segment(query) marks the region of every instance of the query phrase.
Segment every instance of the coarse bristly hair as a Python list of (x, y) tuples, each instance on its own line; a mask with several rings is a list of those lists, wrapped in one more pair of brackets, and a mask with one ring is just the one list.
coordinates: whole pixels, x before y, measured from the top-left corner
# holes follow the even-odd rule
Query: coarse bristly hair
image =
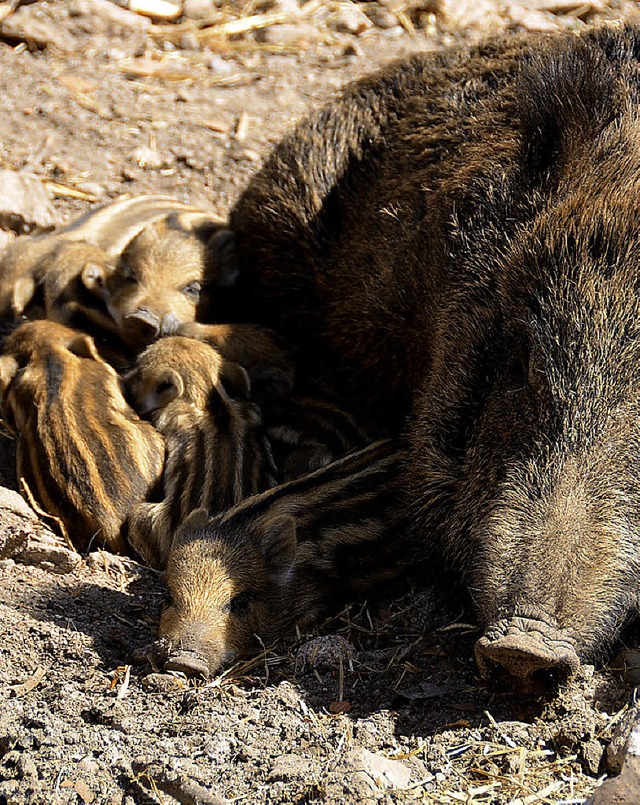
[(172, 601), (163, 613), (159, 634), (172, 644), (172, 667), (188, 670), (206, 668), (211, 673), (260, 647), (256, 634), (265, 645), (294, 628), (294, 624), (308, 625), (330, 610), (337, 611), (345, 602), (386, 593), (406, 577), (412, 565), (405, 537), (395, 518), (394, 491), (399, 457), (391, 441), (380, 441), (310, 474), (247, 499), (231, 509), (209, 519), (203, 510), (191, 514), (178, 530), (168, 558), (167, 581)]
[(312, 363), (331, 366), (345, 394), (377, 415), (380, 426), (402, 431), (409, 448), (400, 495), (416, 541), (462, 573), (483, 626), (538, 611), (541, 623), (554, 623), (572, 642), (581, 659), (593, 658), (613, 640), (621, 623), (638, 611), (640, 568), (640, 460), (638, 238), (640, 219), (640, 142), (637, 111), (640, 86), (640, 29), (628, 25), (590, 29), (578, 35), (527, 35), (496, 38), (472, 47), (410, 57), (347, 87), (336, 100), (301, 123), (281, 141), (235, 205), (231, 218), (238, 250), (239, 286), (251, 301), (255, 320), (280, 328)]

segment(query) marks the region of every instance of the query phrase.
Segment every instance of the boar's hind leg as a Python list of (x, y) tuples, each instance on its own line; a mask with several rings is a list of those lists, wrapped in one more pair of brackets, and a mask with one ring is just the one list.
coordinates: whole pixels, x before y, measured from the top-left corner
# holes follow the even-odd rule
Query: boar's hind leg
[(546, 686), (555, 682), (560, 682), (572, 674), (579, 668), (580, 662), (570, 638), (547, 618), (541, 618), (529, 613), (507, 618), (487, 628), (484, 635), (476, 644), (476, 657), (480, 671), (486, 677), (493, 666), (497, 666), (507, 671), (525, 688), (529, 689)]

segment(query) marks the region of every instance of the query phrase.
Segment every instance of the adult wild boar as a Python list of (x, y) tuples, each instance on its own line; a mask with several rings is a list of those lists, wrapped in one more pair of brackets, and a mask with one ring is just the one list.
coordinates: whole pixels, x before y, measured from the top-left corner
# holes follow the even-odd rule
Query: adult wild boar
[(485, 631), (476, 648), (482, 670), (497, 663), (525, 683), (573, 672), (581, 662), (598, 656), (639, 606), (640, 573), (640, 28), (614, 27), (556, 36), (532, 35), (491, 40), (472, 49), (413, 56), (355, 84), (283, 139), (244, 193), (232, 213), (242, 287), (252, 301), (254, 319), (277, 327), (300, 346), (307, 366), (330, 364), (343, 387), (403, 434), (410, 450), (402, 481), (408, 521), (415, 535), (463, 575)]

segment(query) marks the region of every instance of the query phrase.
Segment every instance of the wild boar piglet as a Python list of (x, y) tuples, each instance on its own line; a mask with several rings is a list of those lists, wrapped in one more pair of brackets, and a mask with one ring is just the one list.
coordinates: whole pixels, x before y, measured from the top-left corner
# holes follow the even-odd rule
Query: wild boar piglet
[(40, 507), (49, 514), (60, 519), (77, 549), (103, 545), (121, 553), (127, 549), (122, 527), (131, 506), (152, 494), (161, 477), (164, 458), (164, 439), (150, 424), (141, 420), (125, 400), (120, 379), (113, 369), (100, 358), (90, 337), (54, 322), (43, 320), (24, 323), (8, 336), (0, 363), (0, 387), (3, 415), (10, 428), (18, 435), (17, 472)]
[(226, 230), (220, 221), (205, 213), (183, 213), (167, 216), (148, 225), (128, 243), (106, 285), (107, 306), (123, 341), (133, 349), (139, 350), (161, 336), (178, 334), (181, 325), (193, 322), (208, 305), (210, 295), (215, 293), (215, 288), (234, 283), (235, 271), (224, 273), (223, 262), (217, 260), (219, 244)]
[[(118, 199), (91, 209), (65, 226), (50, 233), (18, 238), (0, 256), (0, 317), (16, 317), (29, 312), (32, 305), (47, 305), (46, 316), (69, 324), (69, 314), (83, 312), (85, 305), (91, 318), (94, 306), (104, 315), (103, 305), (107, 275), (115, 265), (116, 259), (131, 239), (146, 225), (171, 213), (188, 212), (203, 214), (197, 208), (166, 196), (143, 195), (135, 198)], [(50, 278), (48, 293), (43, 298), (42, 289), (45, 278)], [(112, 329), (114, 324), (109, 315), (108, 329)], [(104, 326), (105, 320), (101, 319), (99, 323)]]
[(325, 613), (351, 601), (381, 594), (395, 586), (411, 564), (402, 532), (396, 526), (395, 480), (400, 459), (388, 440), (368, 447), (304, 477), (252, 497), (228, 511), (210, 518), (204, 510), (194, 512), (176, 532), (167, 565), (167, 582), (172, 601), (162, 614), (159, 633), (169, 650), (166, 668), (192, 674), (212, 675), (239, 658), (247, 656), (293, 629), (295, 624), (308, 625)]
[(136, 505), (129, 516), (129, 541), (145, 560), (156, 567), (164, 567), (176, 527), (195, 509), (202, 507), (213, 513), (232, 506), (247, 496), (272, 486), (275, 482), (275, 471), (268, 442), (262, 433), (260, 409), (249, 399), (250, 387), (248, 376), (242, 367), (226, 360), (208, 344), (179, 336), (168, 336), (152, 344), (139, 356), (135, 367), (125, 378), (130, 400), (139, 413), (149, 417), (154, 426), (165, 438), (167, 452), (161, 502)]

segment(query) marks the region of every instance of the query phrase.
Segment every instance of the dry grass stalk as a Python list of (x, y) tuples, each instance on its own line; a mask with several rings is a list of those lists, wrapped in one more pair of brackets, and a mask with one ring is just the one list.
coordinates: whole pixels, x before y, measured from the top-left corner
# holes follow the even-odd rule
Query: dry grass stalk
[(58, 528), (62, 537), (66, 543), (68, 548), (75, 553), (76, 549), (69, 536), (65, 524), (61, 519), (54, 515), (50, 514), (42, 509), (36, 501), (25, 478), (20, 476), (19, 484), (28, 502), (34, 510), (40, 517), (54, 522)]
[(48, 671), (48, 669), (40, 665), (36, 670), (25, 682), (20, 684), (9, 686), (9, 689), (15, 697), (21, 697), (26, 695), (37, 687), (45, 677)]

